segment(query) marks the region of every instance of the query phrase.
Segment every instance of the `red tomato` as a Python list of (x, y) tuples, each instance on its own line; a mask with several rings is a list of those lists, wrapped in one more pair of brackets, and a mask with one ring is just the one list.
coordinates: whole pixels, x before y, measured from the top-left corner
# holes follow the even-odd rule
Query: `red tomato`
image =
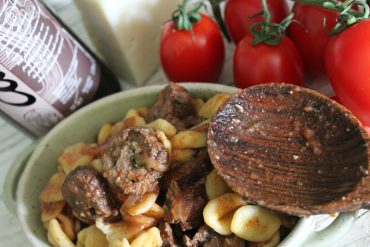
[(192, 26), (192, 30), (188, 31), (184, 30), (177, 30), (174, 21), (166, 22), (161, 36), (160, 47), (160, 58), (163, 69), (169, 80), (176, 82), (216, 82), (221, 74), (224, 61), (224, 45), (221, 33), (217, 24), (208, 16), (201, 14), (201, 20)]
[(254, 46), (251, 43), (252, 39), (252, 35), (247, 35), (243, 40), (238, 43), (234, 55), (234, 78), (236, 86), (243, 88), (253, 85), (272, 82), (279, 83), (288, 83), (298, 85), (302, 85), (304, 80), (303, 71), (303, 63), (299, 53), (293, 42), (287, 37), (282, 40), (280, 44), (276, 46), (272, 46), (261, 44)]
[(302, 57), (307, 75), (311, 77), (321, 76), (325, 74), (325, 64), (324, 59), (325, 49), (330, 37), (324, 30), (324, 19), (325, 21), (326, 28), (329, 32), (334, 27), (338, 13), (319, 7), (313, 6), (297, 3), (296, 2), (293, 8), (294, 18), (297, 22), (292, 22), (288, 29), (288, 34), (298, 49)]
[[(253, 23), (262, 21), (264, 19), (262, 17), (252, 18), (248, 18), (262, 11), (262, 7), (261, 0), (227, 0), (225, 7), (225, 22), (231, 37), (236, 45), (245, 35), (249, 34), (250, 27)], [(267, 0), (268, 7), (272, 17), (271, 22), (275, 23), (279, 23), (288, 15), (289, 11), (288, 6), (285, 0)]]
[(337, 35), (332, 37), (328, 43), (325, 55), (325, 63), (328, 76), (336, 94), (342, 104), (354, 113), (355, 116), (365, 125), (370, 126), (370, 76), (369, 72), (370, 64), (370, 21), (368, 20), (355, 24)]

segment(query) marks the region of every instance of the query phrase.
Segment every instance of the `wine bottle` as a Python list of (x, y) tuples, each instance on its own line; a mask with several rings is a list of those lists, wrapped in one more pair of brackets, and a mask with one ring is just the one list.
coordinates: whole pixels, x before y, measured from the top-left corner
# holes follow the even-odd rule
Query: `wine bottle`
[(114, 74), (50, 11), (39, 0), (0, 0), (0, 110), (39, 137), (44, 134), (57, 123), (74, 111), (92, 101), (120, 90), (119, 82)]

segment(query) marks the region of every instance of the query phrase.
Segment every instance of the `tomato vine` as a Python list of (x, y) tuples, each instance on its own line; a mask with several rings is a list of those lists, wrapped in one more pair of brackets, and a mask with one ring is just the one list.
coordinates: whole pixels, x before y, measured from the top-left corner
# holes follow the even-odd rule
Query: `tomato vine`
[[(329, 34), (333, 35), (341, 32), (350, 26), (360, 21), (369, 19), (370, 14), (370, 10), (366, 0), (346, 0), (342, 2), (335, 0), (295, 0), (298, 2), (309, 5), (318, 6), (330, 10), (335, 11), (339, 13), (339, 17), (337, 22), (333, 29), (328, 31)], [(358, 11), (353, 8), (355, 6), (359, 6), (363, 8), (363, 11)]]

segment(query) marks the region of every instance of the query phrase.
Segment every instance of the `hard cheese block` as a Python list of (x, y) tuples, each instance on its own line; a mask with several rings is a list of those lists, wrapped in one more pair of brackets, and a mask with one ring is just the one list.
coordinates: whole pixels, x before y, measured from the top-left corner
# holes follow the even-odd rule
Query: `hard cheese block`
[(108, 1), (104, 0), (75, 0), (75, 2), (81, 12), (84, 24), (92, 40), (98, 51), (103, 57), (105, 61), (116, 74), (127, 81), (141, 86), (153, 73), (159, 67), (159, 44), (160, 36), (163, 24), (171, 18), (171, 14), (176, 8), (180, 0), (112, 0)]

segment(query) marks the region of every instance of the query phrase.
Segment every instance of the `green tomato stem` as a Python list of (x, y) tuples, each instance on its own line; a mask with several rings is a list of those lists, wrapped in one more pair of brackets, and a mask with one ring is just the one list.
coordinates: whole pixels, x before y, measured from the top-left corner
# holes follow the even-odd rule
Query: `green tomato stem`
[(204, 6), (204, 5), (203, 1), (195, 5), (192, 9), (188, 10), (189, 0), (183, 0), (183, 1), (182, 5), (179, 5), (177, 10), (175, 10), (172, 14), (172, 20), (175, 22), (177, 31), (178, 30), (185, 30), (189, 31), (193, 28), (191, 27), (202, 19), (198, 12), (200, 8)]
[[(329, 31), (329, 35), (334, 35), (344, 30), (350, 26), (360, 21), (369, 19), (370, 9), (369, 11), (369, 6), (365, 0), (346, 0), (343, 2), (336, 0), (294, 0), (297, 2), (304, 4), (316, 6), (330, 10), (335, 11), (339, 13), (339, 17), (337, 22), (333, 29)], [(364, 11), (358, 11), (351, 8), (356, 5), (363, 6)]]
[(270, 23), (271, 21), (271, 14), (268, 7), (267, 2), (266, 0), (262, 0), (262, 4), (263, 10), (264, 20), (266, 23)]
[(263, 9), (263, 12), (256, 15), (257, 16), (263, 16), (263, 21), (259, 22), (253, 24), (251, 28), (251, 32), (254, 37), (252, 41), (252, 45), (257, 45), (261, 43), (272, 46), (276, 46), (284, 39), (285, 35), (285, 31), (292, 21), (293, 17), (293, 14), (288, 15), (281, 23), (271, 23), (271, 14), (268, 8), (267, 1), (265, 0), (261, 0), (262, 5)]
[[(294, 2), (298, 2), (303, 4), (321, 7), (326, 9), (334, 11), (338, 11), (338, 7), (335, 5), (339, 4), (343, 4), (350, 5), (348, 4), (355, 1), (353, 0), (348, 0), (344, 2), (343, 3), (335, 0), (293, 0)], [(360, 11), (355, 10), (350, 8), (346, 11), (350, 14), (357, 17), (362, 17), (363, 15), (364, 14)]]

